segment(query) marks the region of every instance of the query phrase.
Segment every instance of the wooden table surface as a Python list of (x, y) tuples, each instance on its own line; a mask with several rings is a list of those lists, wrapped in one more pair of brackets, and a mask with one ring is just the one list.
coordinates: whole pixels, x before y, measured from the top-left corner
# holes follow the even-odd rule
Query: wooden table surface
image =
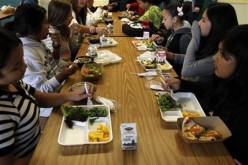
[(10, 17), (14, 15), (14, 13), (6, 14), (4, 14), (4, 13), (0, 11), (0, 20), (2, 20)]
[[(111, 114), (113, 136), (113, 140), (109, 143), (102, 145), (60, 146), (57, 142), (62, 119), (62, 115), (59, 108), (52, 113), (48, 120), (36, 149), (29, 164), (32, 165), (75, 165), (80, 164), (103, 165), (157, 165), (161, 164), (176, 165), (204, 165), (235, 164), (232, 158), (222, 143), (196, 144), (188, 144), (183, 141), (178, 133), (176, 123), (167, 123), (161, 118), (154, 91), (146, 88), (145, 84), (148, 80), (129, 73), (132, 72), (144, 72), (143, 68), (135, 61), (137, 56), (142, 53), (135, 48), (131, 42), (134, 38), (126, 37), (116, 37), (115, 39), (118, 43), (118, 47), (105, 48), (117, 54), (122, 58), (121, 62), (105, 66), (102, 78), (94, 83), (97, 87), (96, 95), (112, 99), (118, 102), (119, 106), (117, 112)], [(137, 127), (138, 139), (137, 149), (130, 151), (123, 151), (121, 147), (120, 134), (120, 123), (136, 123)], [(79, 70), (76, 74), (71, 76), (64, 84), (62, 91), (68, 90), (69, 86), (77, 82), (82, 81)], [(84, 41), (78, 54), (85, 54), (88, 46)], [(65, 105), (75, 104), (71, 102)]]

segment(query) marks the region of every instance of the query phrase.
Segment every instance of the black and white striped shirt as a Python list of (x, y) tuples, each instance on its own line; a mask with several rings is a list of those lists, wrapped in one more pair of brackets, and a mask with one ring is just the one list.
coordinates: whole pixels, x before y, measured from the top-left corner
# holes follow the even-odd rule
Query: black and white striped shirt
[(33, 96), (35, 89), (19, 80), (15, 85), (18, 91), (16, 92), (12, 92), (0, 91), (0, 156), (3, 156), (12, 153), (15, 158), (19, 158), (24, 157), (32, 153), (34, 150), (38, 141), (40, 133), (39, 118), (39, 108), (36, 101)]

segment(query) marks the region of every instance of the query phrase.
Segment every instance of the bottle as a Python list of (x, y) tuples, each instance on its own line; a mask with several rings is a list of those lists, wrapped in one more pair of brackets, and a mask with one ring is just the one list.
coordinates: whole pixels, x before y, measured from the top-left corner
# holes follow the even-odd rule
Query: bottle
[(166, 63), (166, 52), (164, 50), (161, 50), (157, 51), (157, 55), (156, 53), (157, 57), (156, 58), (158, 63), (162, 64)]
[(102, 46), (103, 44), (103, 46), (108, 44), (107, 36), (106, 38), (105, 35), (102, 35), (100, 38), (100, 42)]

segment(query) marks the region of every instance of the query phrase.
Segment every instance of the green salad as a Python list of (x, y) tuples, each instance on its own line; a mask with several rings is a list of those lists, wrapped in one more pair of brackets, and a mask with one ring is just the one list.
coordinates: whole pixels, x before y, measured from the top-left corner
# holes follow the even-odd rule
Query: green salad
[(165, 93), (165, 94), (158, 96), (158, 103), (160, 107), (161, 111), (165, 112), (169, 110), (177, 110), (177, 108), (180, 108), (181, 110), (182, 106), (181, 104), (180, 104), (171, 97), (169, 93)]
[(71, 128), (72, 128), (73, 124), (72, 120), (79, 121), (83, 122), (87, 120), (88, 117), (91, 117), (90, 122), (94, 122), (98, 117), (106, 117), (108, 114), (108, 112), (106, 108), (104, 107), (96, 107), (88, 109), (88, 108), (83, 107), (79, 107), (75, 106), (76, 107), (62, 107), (61, 110), (63, 114), (65, 117), (65, 121), (68, 127)]

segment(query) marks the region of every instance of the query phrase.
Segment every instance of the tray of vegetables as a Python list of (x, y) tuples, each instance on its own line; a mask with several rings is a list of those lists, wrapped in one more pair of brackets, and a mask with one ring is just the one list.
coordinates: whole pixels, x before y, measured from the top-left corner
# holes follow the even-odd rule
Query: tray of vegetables
[(177, 101), (173, 100), (169, 92), (158, 92), (155, 94), (159, 97), (157, 97), (158, 104), (162, 119), (166, 121), (167, 122), (176, 122), (178, 118), (185, 117), (202, 117), (206, 116), (197, 99), (193, 93), (187, 92), (180, 92), (174, 93), (175, 96), (179, 98), (179, 100)]
[(112, 128), (110, 114), (110, 110), (108, 106), (104, 105), (93, 105), (89, 106), (85, 105), (81, 105), (79, 106), (74, 106), (62, 107), (63, 118), (61, 124), (58, 140), (58, 144), (65, 146), (81, 145), (90, 144), (105, 144), (110, 142), (113, 138)]

